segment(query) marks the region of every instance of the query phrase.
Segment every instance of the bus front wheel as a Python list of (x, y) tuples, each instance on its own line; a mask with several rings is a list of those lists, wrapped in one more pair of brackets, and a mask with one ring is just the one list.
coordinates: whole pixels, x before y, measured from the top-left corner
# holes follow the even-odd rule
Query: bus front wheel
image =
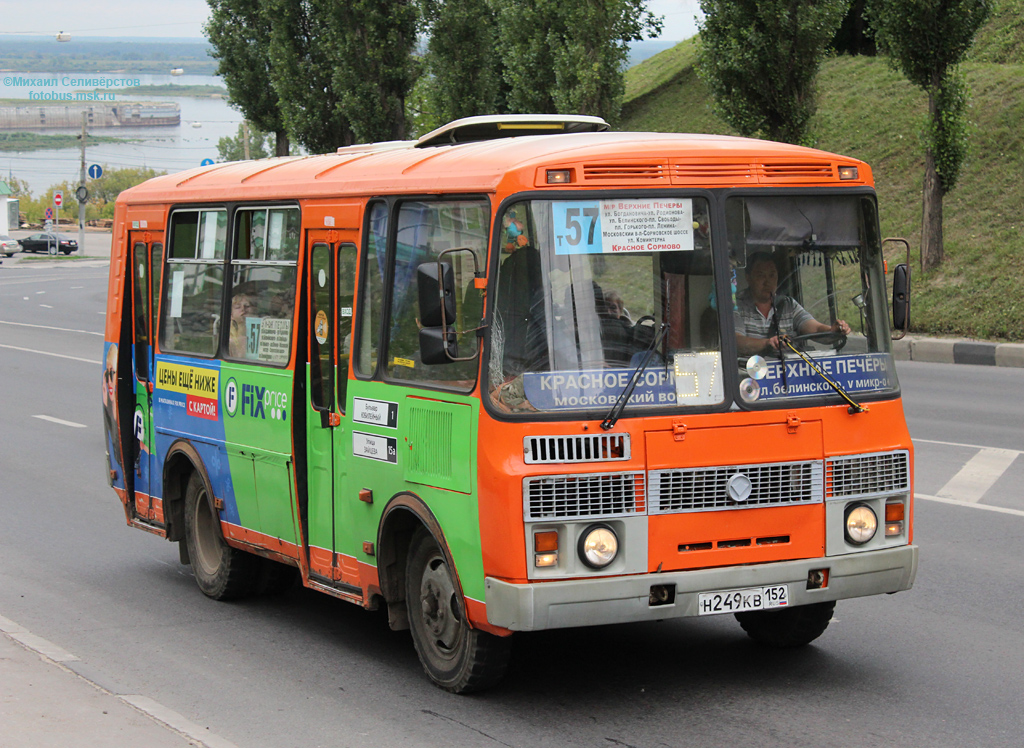
[(246, 596), (252, 592), (259, 558), (228, 546), (222, 537), (219, 518), (213, 508), (205, 482), (198, 471), (192, 473), (186, 490), (184, 524), (187, 547), (194, 575), (200, 590), (209, 597), (219, 600), (228, 600)]
[(429, 677), (439, 686), (454, 693), (466, 693), (483, 689), (495, 684), (503, 677), (508, 665), (510, 652), (508, 640), (469, 627), (453, 573), (434, 538), (423, 527), (413, 537), (407, 561), (406, 595), (412, 638), (422, 664)]
[(758, 643), (777, 648), (792, 648), (806, 645), (817, 638), (826, 630), (832, 617), (835, 606), (835, 601), (831, 601), (778, 610), (756, 611), (735, 614), (736, 618), (748, 635)]

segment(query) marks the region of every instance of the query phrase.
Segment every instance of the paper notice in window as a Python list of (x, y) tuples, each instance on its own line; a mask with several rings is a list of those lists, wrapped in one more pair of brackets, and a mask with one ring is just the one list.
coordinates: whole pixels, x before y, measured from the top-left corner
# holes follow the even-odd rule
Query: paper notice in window
[(170, 318), (180, 318), (182, 313), (182, 306), (184, 286), (184, 278), (185, 272), (182, 270), (177, 270), (172, 273), (171, 282), (171, 303)]

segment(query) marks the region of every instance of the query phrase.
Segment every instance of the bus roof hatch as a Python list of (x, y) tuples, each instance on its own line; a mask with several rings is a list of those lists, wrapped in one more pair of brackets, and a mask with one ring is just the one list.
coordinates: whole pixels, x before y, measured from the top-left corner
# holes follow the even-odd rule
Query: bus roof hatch
[(423, 136), (416, 142), (415, 147), (420, 148), (530, 135), (543, 135), (563, 133), (602, 132), (610, 129), (609, 124), (600, 117), (581, 115), (517, 114), (466, 117), (453, 121)]

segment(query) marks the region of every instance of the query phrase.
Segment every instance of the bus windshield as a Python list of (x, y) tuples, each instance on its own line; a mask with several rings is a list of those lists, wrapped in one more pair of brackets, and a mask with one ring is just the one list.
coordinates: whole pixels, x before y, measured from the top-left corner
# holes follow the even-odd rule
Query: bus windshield
[(724, 402), (718, 305), (715, 298), (709, 203), (704, 197), (574, 200), (533, 200), (511, 206), (502, 216), (499, 264), (488, 371), (491, 401), (498, 410), (511, 413), (544, 411), (557, 412), (611, 408), (665, 323), (668, 328), (628, 403), (627, 412), (671, 406), (713, 406)]
[(849, 393), (891, 392), (898, 386), (892, 357), (885, 294), (884, 266), (873, 198), (830, 195), (757, 196), (729, 198), (726, 202), (727, 240), (733, 272), (734, 304), (733, 319), (740, 367), (739, 398), (748, 403), (836, 395), (830, 380)]
[[(665, 331), (625, 408), (625, 414), (720, 407), (732, 399), (756, 408), (797, 397), (839, 397), (822, 373), (850, 392), (890, 392), (897, 386), (889, 341), (883, 268), (874, 201), (864, 196), (762, 195), (726, 198), (724, 239), (713, 252), (712, 204), (704, 197), (524, 201), (508, 207), (502, 217), (488, 375), (490, 401), (500, 413), (599, 411), (614, 405), (664, 324)], [(728, 278), (732, 297), (721, 305), (715, 283), (716, 272)], [(726, 392), (724, 367), (738, 369), (739, 392)], [(736, 336), (736, 349), (722, 345), (723, 335)]]

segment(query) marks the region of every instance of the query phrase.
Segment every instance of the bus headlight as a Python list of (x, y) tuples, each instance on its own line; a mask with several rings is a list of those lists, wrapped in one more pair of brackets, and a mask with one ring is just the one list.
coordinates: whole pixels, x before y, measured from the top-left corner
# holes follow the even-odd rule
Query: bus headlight
[(578, 554), (582, 562), (587, 566), (593, 569), (601, 569), (606, 567), (614, 561), (618, 551), (618, 540), (616, 534), (609, 526), (602, 524), (589, 526), (581, 535), (578, 544)]
[(872, 539), (876, 532), (878, 523), (876, 513), (867, 504), (853, 504), (846, 509), (845, 516), (845, 537), (848, 542), (855, 545), (863, 545)]

